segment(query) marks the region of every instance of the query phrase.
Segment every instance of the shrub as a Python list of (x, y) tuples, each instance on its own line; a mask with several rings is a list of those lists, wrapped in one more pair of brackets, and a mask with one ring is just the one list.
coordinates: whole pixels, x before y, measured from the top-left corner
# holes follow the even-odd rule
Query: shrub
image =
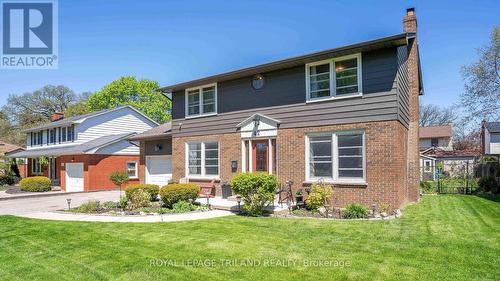
[(117, 207), (117, 203), (112, 201), (107, 201), (102, 204), (102, 206), (103, 208), (109, 210), (115, 209)]
[(0, 186), (9, 185), (13, 185), (15, 181), (13, 176), (11, 175), (0, 175)]
[(306, 203), (308, 208), (312, 210), (317, 210), (321, 207), (322, 207), (327, 203), (329, 198), (333, 195), (333, 190), (331, 186), (323, 183), (316, 183), (311, 186), (311, 191), (307, 198)]
[(36, 176), (34, 177), (30, 177), (22, 179), (19, 183), (20, 185), (20, 189), (24, 191), (39, 192), (51, 191), (51, 181), (49, 178), (42, 176)]
[(480, 190), (486, 192), (491, 192), (498, 195), (500, 187), (495, 177), (493, 176), (486, 176), (479, 179), (478, 184), (480, 188)]
[(144, 207), (148, 207), (150, 204), (151, 198), (149, 194), (149, 193), (142, 189), (138, 189), (131, 193), (130, 197), (128, 197), (129, 201), (129, 206), (128, 204), (129, 209), (133, 210)]
[(436, 189), (432, 181), (421, 181), (420, 183), (420, 187), (422, 190), (422, 192), (428, 194), (437, 192), (436, 191)]
[(254, 216), (262, 215), (265, 207), (274, 200), (275, 195), (278, 182), (275, 176), (264, 173), (240, 173), (231, 180), (231, 186), (235, 193), (241, 195), (244, 201), (244, 209), (249, 215)]
[(344, 218), (349, 219), (362, 218), (366, 217), (368, 212), (367, 209), (362, 206), (358, 204), (351, 204), (344, 210), (343, 215)]
[(191, 203), (190, 202), (182, 201), (178, 201), (177, 203), (173, 204), (172, 209), (173, 213), (184, 213), (196, 210), (197, 207)]
[(160, 191), (160, 196), (165, 206), (169, 208), (172, 208), (174, 204), (180, 201), (188, 201), (191, 199), (193, 202), (198, 197), (198, 193), (200, 189), (198, 185), (192, 184), (169, 184), (169, 185), (162, 187)]
[(81, 205), (77, 208), (74, 211), (82, 213), (97, 213), (102, 210), (102, 208), (99, 201), (97, 200), (89, 200)]
[(128, 203), (128, 198), (126, 197), (121, 197), (118, 204), (121, 209), (125, 209), (127, 207)]
[(128, 198), (130, 198), (131, 194), (137, 190), (141, 189), (142, 190), (146, 191), (150, 196), (151, 200), (156, 200), (158, 197), (159, 191), (160, 189), (158, 185), (150, 184), (132, 184), (134, 185), (130, 185), (125, 189), (125, 193)]

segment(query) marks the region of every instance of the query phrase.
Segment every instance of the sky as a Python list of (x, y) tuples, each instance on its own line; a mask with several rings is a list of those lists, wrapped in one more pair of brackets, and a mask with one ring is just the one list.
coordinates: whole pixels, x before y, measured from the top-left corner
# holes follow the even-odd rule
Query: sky
[(500, 25), (500, 1), (351, 1), (275, 1), (271, 0), (235, 1), (190, 1), (153, 1), (123, 0), (91, 1), (59, 0), (59, 68), (55, 70), (10, 70), (0, 69), (0, 105), (4, 105), (9, 94), (20, 94), (33, 91), (49, 84), (67, 86), (77, 93), (96, 91), (117, 78), (127, 75), (156, 80), (163, 86), (281, 59), (397, 34), (402, 32), (402, 19), (407, 7), (415, 7), (418, 22), (419, 44), (425, 92), (421, 102), (448, 106), (458, 102), (464, 85), (460, 71), (462, 66), (472, 63), (477, 59), (476, 48), (488, 43), (490, 34), (495, 25)]

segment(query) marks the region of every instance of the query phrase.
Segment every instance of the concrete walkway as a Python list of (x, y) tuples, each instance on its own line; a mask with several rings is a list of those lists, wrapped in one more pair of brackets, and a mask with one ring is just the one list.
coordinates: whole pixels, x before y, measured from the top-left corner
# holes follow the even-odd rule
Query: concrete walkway
[(67, 199), (70, 198), (72, 207), (77, 207), (89, 200), (98, 200), (102, 202), (109, 201), (118, 201), (120, 197), (120, 192), (115, 190), (113, 191), (107, 191), (84, 193), (66, 193), (65, 196), (52, 196), (20, 198), (0, 201), (0, 215), (11, 215), (30, 218), (50, 220), (73, 221), (113, 222), (165, 222), (184, 221), (206, 219), (232, 215), (231, 211), (217, 210), (185, 214), (150, 215), (144, 216), (124, 216), (75, 214), (59, 212), (58, 210), (67, 209)]

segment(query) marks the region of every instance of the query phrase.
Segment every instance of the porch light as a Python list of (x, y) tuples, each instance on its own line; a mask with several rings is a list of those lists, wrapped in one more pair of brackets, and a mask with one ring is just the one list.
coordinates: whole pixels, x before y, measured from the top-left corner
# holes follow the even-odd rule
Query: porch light
[(237, 160), (232, 160), (231, 163), (231, 168), (232, 172), (236, 172), (237, 170), (237, 165), (238, 167), (237, 162)]
[(71, 201), (72, 199), (71, 198), (67, 198), (66, 201), (67, 201), (68, 209), (69, 210), (71, 210)]
[(238, 204), (238, 212), (241, 213), (241, 201), (242, 199), (240, 195), (237, 195), (236, 198), (236, 200)]

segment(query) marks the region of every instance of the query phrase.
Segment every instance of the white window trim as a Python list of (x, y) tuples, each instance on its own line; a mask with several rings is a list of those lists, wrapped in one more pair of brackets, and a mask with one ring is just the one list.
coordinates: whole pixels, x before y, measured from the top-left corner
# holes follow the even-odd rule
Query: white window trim
[[(336, 131), (330, 132), (310, 133), (306, 134), (305, 139), (305, 159), (306, 183), (312, 183), (316, 182), (321, 181), (332, 184), (360, 185), (366, 185), (366, 139), (366, 135), (364, 130), (352, 130), (350, 131)], [(362, 145), (363, 167), (363, 178), (353, 178), (339, 177), (338, 172), (339, 163), (338, 150), (338, 135), (353, 134), (362, 134)], [(319, 177), (314, 177), (310, 176), (310, 168), (309, 164), (310, 156), (310, 137), (317, 137), (320, 136), (332, 136), (332, 152), (333, 170), (331, 178)]]
[(135, 166), (135, 175), (133, 176), (129, 176), (130, 179), (137, 179), (138, 177), (138, 165), (137, 161), (128, 161), (126, 162), (127, 176), (130, 171), (129, 167), (128, 166), (128, 165), (133, 163)]
[[(185, 143), (185, 172), (186, 178), (190, 179), (213, 180), (211, 179), (220, 180), (220, 171), (221, 165), (220, 158), (220, 142), (216, 140), (209, 140), (205, 141), (190, 141)], [(205, 143), (210, 143), (215, 141), (218, 145), (218, 175), (207, 175), (205, 172)], [(195, 144), (197, 143), (201, 143), (201, 174), (189, 174), (189, 144)]]
[[(217, 83), (211, 83), (213, 84), (208, 84), (196, 87), (189, 88), (185, 89), (185, 95), (184, 93), (185, 99), (185, 119), (196, 118), (210, 116), (217, 115), (218, 111), (218, 97), (217, 99), (218, 94)], [(206, 113), (202, 113), (203, 109), (203, 97), (202, 90), (203, 88), (212, 87), (212, 85), (215, 89), (215, 110), (214, 112)], [(199, 90), (199, 114), (189, 115), (189, 113), (188, 92), (193, 90)]]
[[(362, 57), (361, 53), (355, 53), (357, 54), (350, 55), (309, 63), (305, 65), (306, 81), (306, 103), (335, 100), (340, 99), (346, 99), (351, 98), (362, 97)], [(341, 95), (336, 95), (336, 81), (335, 62), (353, 58), (357, 58), (358, 93), (356, 93)], [(314, 98), (310, 98), (310, 67), (317, 65), (326, 64), (324, 63), (329, 63), (330, 69), (330, 96)]]

